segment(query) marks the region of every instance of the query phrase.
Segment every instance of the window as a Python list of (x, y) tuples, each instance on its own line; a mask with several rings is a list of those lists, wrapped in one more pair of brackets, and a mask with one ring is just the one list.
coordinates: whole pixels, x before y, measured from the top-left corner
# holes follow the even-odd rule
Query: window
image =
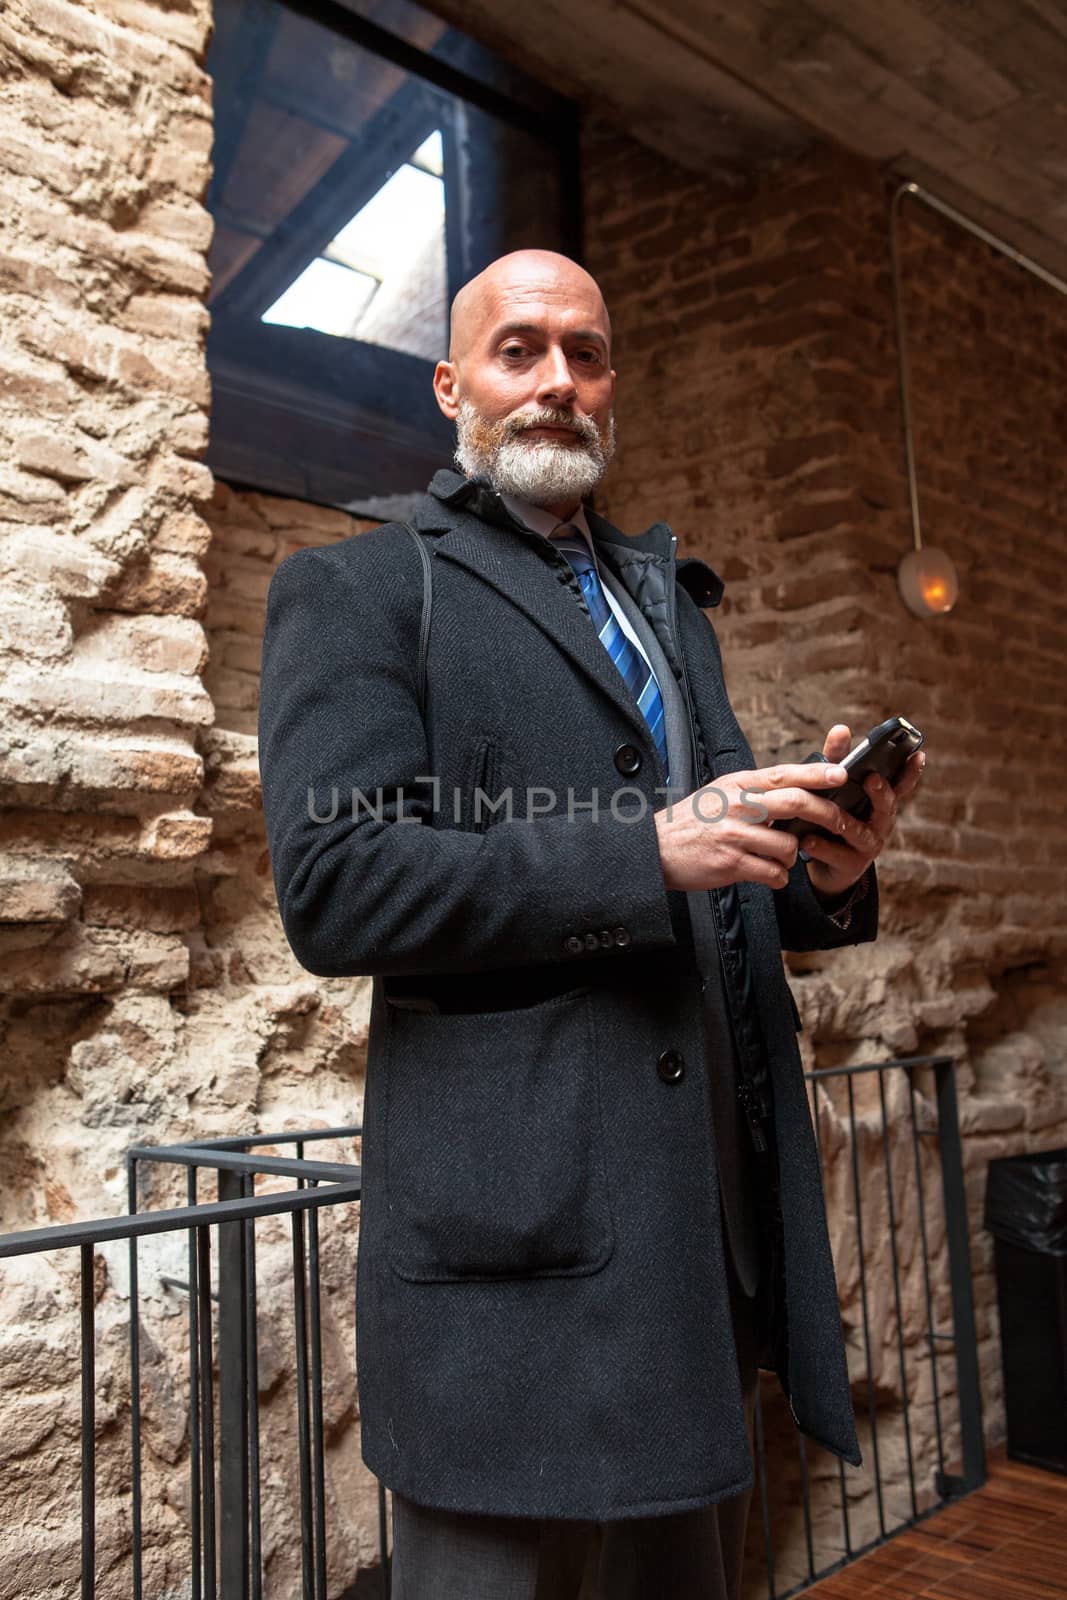
[(447, 342), (447, 303), (442, 135), (439, 128), (393, 173), (263, 315), (262, 321), (362, 340), (436, 361)]
[(213, 395), (209, 465), (228, 481), (351, 509), (375, 511), (393, 499), (423, 491), (433, 471), (451, 458), (453, 431), (438, 411), (431, 390), (433, 366), (447, 351), (448, 306), (459, 285), (502, 252), (532, 244), (578, 254), (576, 109), (407, 0), (217, 0), (208, 68), (215, 81), (216, 145), (208, 204), (215, 221), (208, 349)]

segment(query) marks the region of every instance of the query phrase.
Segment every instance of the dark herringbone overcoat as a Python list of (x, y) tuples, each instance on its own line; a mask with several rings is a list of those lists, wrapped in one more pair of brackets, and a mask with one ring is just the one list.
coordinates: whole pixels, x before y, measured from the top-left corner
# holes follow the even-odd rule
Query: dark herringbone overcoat
[[(697, 963), (685, 895), (664, 888), (653, 818), (664, 776), (646, 724), (583, 611), (572, 568), (548, 540), (523, 528), (484, 485), (440, 471), (413, 519), (432, 556), (434, 595), (426, 718), (415, 693), (423, 573), (411, 536), (397, 523), (286, 559), (272, 580), (264, 646), (260, 727), (264, 807), (280, 914), (296, 957), (319, 976), (373, 975), (365, 1100), (356, 1351), (364, 1460), (386, 1485), (417, 1501), (461, 1511), (606, 1520), (681, 1511), (739, 1492), (752, 1478), (728, 1302)], [(784, 1276), (776, 1365), (801, 1428), (849, 1460), (859, 1460), (816, 1152), (781, 953), (872, 940), (878, 919), (875, 877), (847, 933), (826, 915), (798, 859), (785, 889), (736, 885), (732, 930), (722, 921), (727, 982), (742, 996), (773, 1087), (779, 1225)], [(597, 549), (642, 608), (688, 698), (697, 769), (705, 780), (757, 765), (729, 706), (715, 633), (702, 608), (717, 605), (723, 584), (701, 560), (675, 561), (675, 538), (663, 523), (628, 538), (590, 512)], [(477, 789), (499, 806), (476, 811)]]

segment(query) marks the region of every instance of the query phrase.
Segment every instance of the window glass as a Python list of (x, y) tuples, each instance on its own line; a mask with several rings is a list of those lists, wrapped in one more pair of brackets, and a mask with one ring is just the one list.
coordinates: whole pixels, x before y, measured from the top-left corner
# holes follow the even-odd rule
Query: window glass
[(439, 128), (427, 137), (409, 159), (395, 171), (262, 315), (263, 322), (313, 329), (336, 336), (362, 340), (437, 361), (447, 342), (447, 298), (442, 137)]

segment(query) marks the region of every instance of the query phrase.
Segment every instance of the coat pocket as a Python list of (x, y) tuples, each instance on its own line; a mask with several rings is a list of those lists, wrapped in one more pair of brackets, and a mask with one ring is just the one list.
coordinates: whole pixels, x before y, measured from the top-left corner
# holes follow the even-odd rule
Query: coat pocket
[(386, 1073), (386, 1179), (390, 1262), (399, 1277), (417, 1282), (588, 1275), (602, 1269), (614, 1249), (614, 1230), (605, 1171), (599, 1073), (590, 992), (587, 987), (506, 1012), (423, 1013), (391, 1010)]
[(471, 759), (464, 798), (466, 824), (474, 833), (483, 833), (498, 819), (497, 772), (497, 750), (493, 740), (483, 740), (476, 746)]
[(483, 815), (479, 808), (496, 799), (494, 790), (496, 771), (496, 753), (494, 745), (489, 741), (481, 754), (475, 789), (472, 798), (476, 831), (484, 832), (492, 819), (492, 814), (487, 811)]

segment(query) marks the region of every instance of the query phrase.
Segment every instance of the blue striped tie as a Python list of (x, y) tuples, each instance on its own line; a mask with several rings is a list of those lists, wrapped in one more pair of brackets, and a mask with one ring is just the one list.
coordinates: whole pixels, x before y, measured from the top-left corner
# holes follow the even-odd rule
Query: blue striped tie
[(666, 784), (669, 780), (664, 710), (661, 693), (656, 679), (640, 652), (620, 626), (608, 602), (588, 546), (581, 533), (570, 524), (562, 524), (550, 536), (553, 543), (566, 557), (577, 575), (599, 638), (633, 696), (648, 725), (658, 751)]

